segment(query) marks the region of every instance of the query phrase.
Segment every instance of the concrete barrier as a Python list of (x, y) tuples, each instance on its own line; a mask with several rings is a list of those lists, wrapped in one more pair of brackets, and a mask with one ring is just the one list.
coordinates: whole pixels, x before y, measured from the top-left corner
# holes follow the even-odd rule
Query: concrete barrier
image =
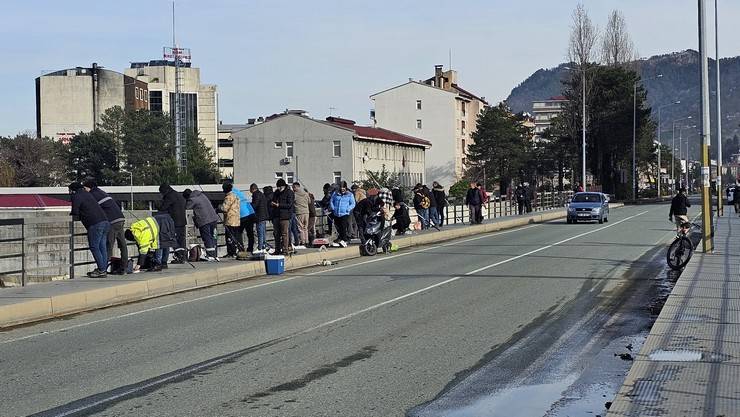
[[(15, 326), (41, 320), (153, 298), (176, 293), (265, 275), (264, 262), (242, 262), (234, 261), (217, 264), (201, 264), (205, 267), (178, 273), (130, 275), (120, 278), (64, 280), (0, 290), (0, 328)], [(425, 232), (393, 239), (401, 249), (445, 241), (564, 218), (566, 213), (565, 209), (533, 213), (524, 217), (502, 218), (493, 222), (472, 226), (446, 227), (438, 232)], [(360, 257), (358, 245), (345, 248), (333, 248), (327, 251), (302, 253), (286, 259), (286, 271), (318, 265), (323, 259), (335, 261)]]

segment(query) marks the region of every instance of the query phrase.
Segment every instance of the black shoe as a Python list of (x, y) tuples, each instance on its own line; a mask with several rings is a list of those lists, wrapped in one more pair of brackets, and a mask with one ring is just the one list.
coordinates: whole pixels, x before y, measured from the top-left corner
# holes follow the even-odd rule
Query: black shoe
[(104, 271), (100, 271), (96, 269), (96, 270), (93, 271), (87, 274), (91, 278), (105, 278), (107, 275), (108, 274)]
[(93, 277), (93, 275), (96, 275), (100, 273), (99, 269), (97, 268), (92, 271), (89, 271), (86, 275), (89, 277)]
[(163, 264), (162, 266), (161, 264), (161, 269), (168, 269), (168, 264)]
[(171, 264), (183, 264), (186, 262), (182, 259), (177, 259), (178, 258), (174, 259), (174, 260), (169, 263)]
[(148, 269), (146, 272), (158, 272), (162, 271), (162, 266), (160, 265), (155, 265)]

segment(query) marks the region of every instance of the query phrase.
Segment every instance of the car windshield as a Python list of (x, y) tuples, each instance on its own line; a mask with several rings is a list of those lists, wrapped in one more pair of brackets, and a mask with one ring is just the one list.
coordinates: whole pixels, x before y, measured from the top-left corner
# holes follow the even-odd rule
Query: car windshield
[(601, 202), (601, 199), (599, 194), (587, 193), (580, 193), (575, 195), (572, 201), (575, 202)]

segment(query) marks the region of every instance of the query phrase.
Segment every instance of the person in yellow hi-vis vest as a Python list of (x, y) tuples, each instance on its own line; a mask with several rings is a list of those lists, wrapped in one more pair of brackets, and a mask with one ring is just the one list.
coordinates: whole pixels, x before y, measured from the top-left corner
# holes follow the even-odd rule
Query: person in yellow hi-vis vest
[[(141, 267), (145, 264), (147, 257), (151, 252), (152, 256), (159, 247), (159, 228), (156, 220), (152, 217), (147, 217), (134, 223), (126, 230), (125, 235), (127, 240), (135, 242), (139, 250), (139, 256), (137, 262), (132, 272), (136, 273), (140, 272)], [(162, 271), (162, 266), (157, 264), (153, 256), (152, 258), (153, 265), (147, 270), (150, 272)]]

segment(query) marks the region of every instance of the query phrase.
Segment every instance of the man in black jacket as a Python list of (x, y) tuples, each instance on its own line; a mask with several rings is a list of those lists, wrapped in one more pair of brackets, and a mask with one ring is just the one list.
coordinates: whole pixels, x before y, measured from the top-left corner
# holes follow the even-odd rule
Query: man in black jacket
[[(279, 232), (275, 234), (276, 240), (276, 254), (281, 253), (285, 255), (290, 254), (290, 220), (294, 212), (294, 194), (283, 179), (279, 179), (276, 184), (276, 188), (274, 192), (271, 204), (273, 212), (273, 224), (278, 228)], [(279, 236), (280, 242), (277, 241)]]
[(477, 224), (480, 216), (482, 203), (479, 191), (475, 182), (471, 182), (470, 187), (467, 192), (465, 202), (469, 209), (470, 225)]
[(437, 181), (434, 181), (432, 191), (436, 205), (439, 221), (439, 225), (440, 227), (444, 224), (445, 220), (445, 209), (448, 205), (444, 189)]
[(255, 254), (261, 254), (265, 252), (266, 246), (266, 225), (268, 220), (270, 219), (268, 207), (268, 202), (264, 193), (260, 191), (258, 186), (254, 183), (250, 185), (250, 191), (252, 195), (252, 201), (251, 203), (255, 213), (256, 221), (257, 247)]
[(678, 193), (672, 200), (670, 209), (669, 214), (669, 221), (674, 221), (675, 216), (675, 223), (678, 231), (683, 223), (688, 222), (688, 212), (687, 208), (691, 206), (685, 193), (686, 189), (684, 187), (680, 187)]
[(108, 264), (107, 251), (107, 238), (110, 225), (105, 213), (93, 196), (84, 189), (83, 185), (78, 182), (70, 183), (68, 188), (71, 193), (72, 210), (70, 214), (75, 220), (79, 219), (85, 227), (87, 232), (88, 245), (97, 265), (96, 269), (88, 273), (88, 276), (92, 278), (105, 278)]
[(159, 188), (160, 194), (162, 194), (162, 201), (160, 205), (160, 211), (168, 213), (172, 218), (174, 223), (177, 242), (173, 264), (179, 264), (184, 263), (186, 251), (186, 228), (187, 224), (186, 211), (186, 202), (184, 197), (173, 189), (169, 184), (162, 184)]
[(107, 257), (109, 261), (112, 256), (114, 243), (116, 243), (120, 251), (120, 256), (122, 269), (110, 272), (114, 274), (124, 274), (128, 259), (127, 242), (124, 235), (125, 229), (125, 219), (121, 210), (117, 203), (105, 192), (99, 188), (94, 179), (89, 179), (84, 182), (84, 187), (97, 201), (105, 213), (107, 218), (111, 225), (107, 237), (106, 246), (107, 244)]

